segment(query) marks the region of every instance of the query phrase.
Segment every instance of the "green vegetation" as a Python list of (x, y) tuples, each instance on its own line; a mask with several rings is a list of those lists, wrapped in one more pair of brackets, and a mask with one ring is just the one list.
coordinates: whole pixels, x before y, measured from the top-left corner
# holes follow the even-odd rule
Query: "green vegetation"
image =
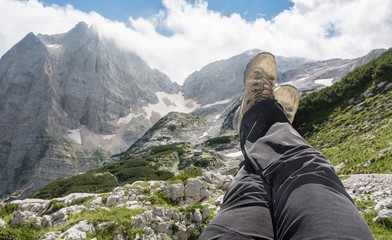
[(166, 180), (171, 178), (175, 175), (170, 171), (164, 168), (170, 169), (173, 165), (177, 165), (180, 157), (186, 154), (193, 154), (191, 149), (186, 143), (177, 143), (168, 145), (154, 146), (140, 150), (134, 153), (125, 153), (119, 156), (120, 160), (114, 163), (108, 164), (83, 174), (67, 177), (60, 178), (50, 183), (31, 195), (31, 197), (49, 199), (64, 196), (75, 192), (98, 193), (108, 192), (120, 184), (131, 183), (140, 180)]
[(373, 209), (375, 205), (375, 203), (370, 199), (364, 199), (359, 201), (355, 201), (355, 203), (360, 209), (363, 214), (364, 218), (364, 219), (367, 223), (375, 239), (382, 240), (389, 240), (392, 235), (392, 221), (387, 219), (380, 221), (373, 221), (373, 219), (377, 216), (377, 212)]
[(391, 81), (392, 75), (392, 49), (389, 49), (388, 51), (372, 61), (356, 69), (341, 80), (331, 86), (309, 94), (301, 100), (294, 124), (299, 127), (300, 132), (304, 133), (313, 131), (315, 126), (323, 123), (337, 109), (347, 107), (349, 99), (358, 98), (370, 85), (384, 81)]
[[(392, 137), (392, 109), (392, 91), (385, 92), (383, 87), (376, 86), (382, 82), (390, 83), (392, 79), (392, 50), (389, 50), (378, 58), (363, 66), (356, 69), (339, 82), (331, 86), (305, 96), (301, 101), (296, 120), (298, 129), (314, 147), (321, 151), (334, 164), (342, 164), (343, 166), (339, 173), (343, 174), (364, 173), (392, 173), (392, 167), (390, 161), (392, 157), (392, 147), (389, 142)], [(366, 90), (368, 97), (361, 97)], [(354, 103), (349, 104), (349, 100)]]
[(227, 136), (222, 136), (214, 138), (212, 138), (207, 140), (202, 144), (205, 146), (212, 146), (222, 144), (226, 144), (237, 141), (238, 140), (238, 136), (236, 135), (231, 135)]
[(91, 171), (84, 174), (77, 175), (68, 177), (63, 177), (56, 180), (48, 184), (30, 196), (32, 198), (36, 198), (51, 199), (57, 197), (68, 195), (68, 194), (78, 192), (95, 193), (99, 193), (111, 191), (114, 187), (118, 186), (118, 181), (112, 174), (108, 173), (96, 173)]

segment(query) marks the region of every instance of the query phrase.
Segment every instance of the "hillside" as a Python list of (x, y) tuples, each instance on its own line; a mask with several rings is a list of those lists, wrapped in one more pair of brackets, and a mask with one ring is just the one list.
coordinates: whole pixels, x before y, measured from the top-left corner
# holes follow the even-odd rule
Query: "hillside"
[(352, 72), (340, 81), (332, 86), (307, 95), (301, 100), (299, 109), (294, 123), (311, 144), (324, 153), (335, 165), (339, 165), (340, 173), (344, 174), (365, 173), (392, 173), (392, 108), (392, 50), (390, 49), (378, 58)]

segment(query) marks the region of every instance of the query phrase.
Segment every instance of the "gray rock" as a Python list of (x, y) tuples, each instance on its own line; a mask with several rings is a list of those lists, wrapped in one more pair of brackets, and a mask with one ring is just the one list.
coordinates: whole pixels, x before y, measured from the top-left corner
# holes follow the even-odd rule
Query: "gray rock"
[(201, 196), (200, 195), (201, 191), (204, 187), (202, 181), (198, 179), (192, 178), (188, 178), (185, 187), (184, 195), (187, 199), (186, 198), (187, 203), (198, 202), (201, 200)]
[(378, 222), (384, 220), (389, 219), (387, 220), (392, 220), (392, 209), (383, 209), (377, 213), (379, 214), (372, 220)]
[(68, 206), (79, 204), (86, 200), (90, 198), (96, 197), (98, 196), (97, 194), (85, 193), (73, 193), (61, 198), (55, 198), (55, 200), (62, 202), (63, 202)]
[(174, 183), (176, 184), (172, 184), (168, 186), (167, 185), (166, 191), (165, 189), (166, 194), (171, 200), (176, 201), (184, 197), (184, 192), (185, 188), (183, 184), (181, 183)]
[(0, 218), (0, 228), (4, 228), (6, 225), (5, 221), (4, 220)]
[(11, 226), (18, 226), (26, 224), (32, 221), (36, 222), (37, 221), (37, 217), (34, 212), (27, 211), (23, 211), (17, 210), (13, 216), (10, 222)]
[(123, 231), (124, 230), (118, 229), (117, 228), (113, 234), (112, 240), (126, 240), (126, 238)]
[(46, 233), (42, 238), (41, 236), (40, 240), (58, 240), (59, 238), (60, 232), (50, 232)]
[(113, 227), (117, 226), (117, 223), (112, 221), (108, 222), (104, 222), (100, 223), (96, 226), (96, 230), (98, 234), (104, 234), (108, 229), (112, 229)]
[(93, 233), (96, 231), (95, 230), (92, 224), (91, 224), (86, 221), (80, 221), (79, 223), (73, 226), (65, 232), (59, 236), (61, 239), (70, 240), (82, 240), (87, 239), (87, 233)]
[(196, 209), (193, 214), (193, 220), (198, 223), (201, 223), (203, 220), (203, 218), (201, 213), (199, 209)]
[(22, 200), (17, 200), (12, 203), (19, 204), (18, 209), (18, 210), (23, 212), (26, 211), (32, 212), (36, 215), (38, 216), (42, 216), (47, 209), (49, 208), (50, 202), (49, 200), (35, 199), (26, 199)]
[(51, 215), (51, 217), (50, 221), (52, 226), (58, 225), (61, 224), (67, 220), (69, 215), (81, 212), (85, 210), (86, 208), (86, 207), (78, 205), (74, 205), (76, 206), (72, 206), (63, 208), (56, 212)]
[(384, 209), (392, 209), (392, 198), (390, 197), (391, 198), (387, 198), (380, 201), (376, 204), (375, 209), (376, 211), (380, 211)]
[(102, 197), (98, 197), (92, 201), (87, 207), (89, 209), (96, 209), (97, 207), (101, 207), (105, 204), (103, 204), (103, 200)]

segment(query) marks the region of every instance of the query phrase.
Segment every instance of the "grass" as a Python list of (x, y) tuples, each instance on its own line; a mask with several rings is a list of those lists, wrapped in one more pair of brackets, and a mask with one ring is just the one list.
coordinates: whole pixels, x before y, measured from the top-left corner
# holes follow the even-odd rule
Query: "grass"
[(392, 158), (392, 111), (389, 106), (392, 105), (392, 90), (387, 93), (369, 98), (362, 103), (350, 108), (340, 109), (331, 114), (328, 122), (321, 126), (317, 126), (315, 132), (307, 137), (308, 142), (322, 152), (334, 164), (344, 163), (345, 166), (341, 169), (340, 174), (373, 173), (392, 173), (392, 166), (390, 162)]

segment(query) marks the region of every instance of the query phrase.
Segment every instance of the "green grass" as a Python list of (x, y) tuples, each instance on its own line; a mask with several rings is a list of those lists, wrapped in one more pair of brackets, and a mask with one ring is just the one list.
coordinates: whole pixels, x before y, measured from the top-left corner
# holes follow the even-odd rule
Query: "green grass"
[[(392, 104), (392, 90), (387, 93), (372, 97), (360, 104), (351, 108), (339, 109), (329, 116), (329, 121), (325, 124), (321, 126), (317, 126), (315, 132), (307, 137), (308, 142), (319, 150), (334, 164), (344, 163), (345, 165), (340, 172), (340, 174), (369, 173), (392, 173), (392, 164), (389, 163), (392, 159), (392, 110), (390, 107)], [(369, 166), (365, 167), (366, 162), (372, 163)]]

